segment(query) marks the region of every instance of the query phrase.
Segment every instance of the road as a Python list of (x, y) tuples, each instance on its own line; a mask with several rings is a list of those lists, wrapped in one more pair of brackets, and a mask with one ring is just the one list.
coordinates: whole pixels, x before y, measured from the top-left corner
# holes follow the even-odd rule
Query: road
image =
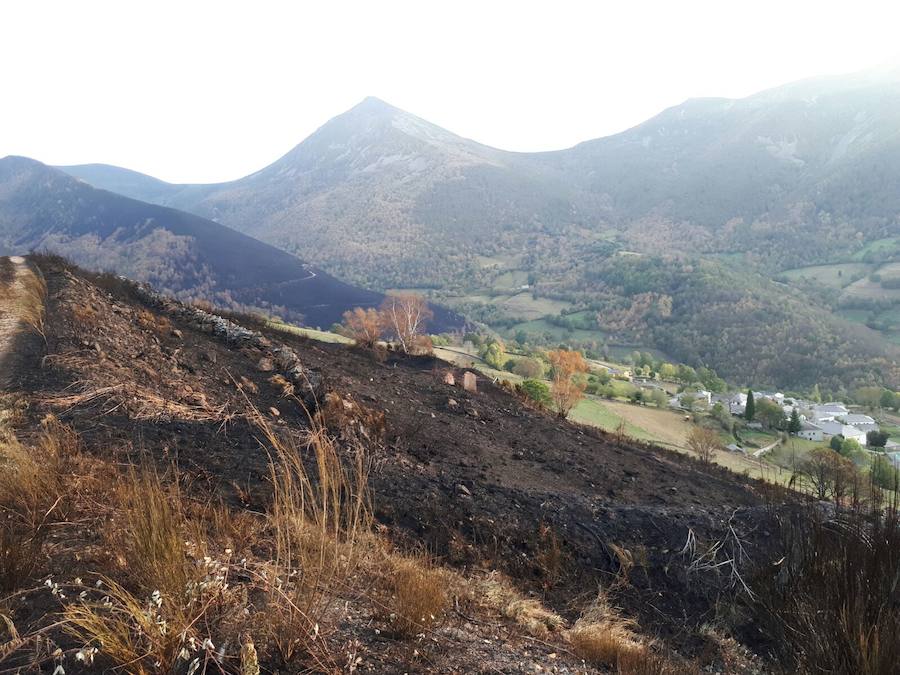
[(769, 445), (759, 449), (753, 452), (752, 456), (756, 458), (760, 457), (766, 453), (770, 451), (780, 444), (780, 440), (777, 440)]

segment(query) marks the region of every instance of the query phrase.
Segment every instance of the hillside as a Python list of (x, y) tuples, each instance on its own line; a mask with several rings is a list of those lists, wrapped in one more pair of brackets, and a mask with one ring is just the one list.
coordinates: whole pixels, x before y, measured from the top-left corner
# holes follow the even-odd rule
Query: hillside
[[(737, 382), (805, 388), (820, 380), (835, 390), (874, 381), (900, 386), (896, 378), (895, 295), (879, 281), (839, 303), (797, 284), (793, 290), (767, 279), (800, 266), (862, 259), (881, 266), (900, 256), (896, 186), (900, 176), (900, 70), (883, 70), (793, 83), (740, 100), (704, 99), (687, 101), (628, 131), (556, 152), (530, 154), (503, 152), (462, 138), (378, 100), (370, 98), (326, 124), (271, 166), (237, 181), (216, 185), (167, 185), (108, 167), (67, 167), (76, 176), (217, 220), (296, 254), (349, 281), (374, 289), (403, 288), (431, 289), (434, 296), (496, 326), (509, 326), (561, 312), (627, 311), (645, 301), (644, 291), (671, 297), (677, 310), (669, 323), (692, 323), (690, 341), (671, 338), (672, 329), (651, 315), (622, 332), (601, 321), (585, 325), (600, 342), (637, 344), (668, 351), (673, 359), (709, 367)], [(617, 256), (634, 252), (650, 257), (653, 267), (701, 270), (678, 284), (651, 284), (640, 294), (597, 278), (619, 265)], [(707, 291), (717, 298), (728, 284), (733, 312), (718, 312), (713, 323), (689, 315)], [(797, 349), (814, 324), (823, 344), (849, 344), (850, 361)], [(748, 367), (756, 353), (772, 348), (790, 363), (814, 360), (816, 373), (791, 366)], [(747, 335), (745, 326), (771, 315), (781, 327), (777, 346)], [(886, 360), (851, 373), (852, 358), (874, 351)], [(834, 314), (839, 307), (857, 308), (862, 305), (873, 314)]]
[[(350, 307), (375, 305), (381, 301), (381, 295), (347, 285), (282, 251), (226, 227), (194, 215), (135, 200), (92, 187), (57, 170), (25, 158), (9, 157), (0, 160), (0, 254), (45, 250), (61, 253), (84, 267), (120, 273), (152, 284), (162, 291), (189, 300), (207, 299), (224, 308), (262, 311), (325, 327), (340, 320), (341, 314)], [(437, 323), (446, 325), (448, 315), (440, 311)]]
[[(344, 462), (365, 451), (378, 541), (368, 542), (357, 580), (337, 586), (339, 598), (315, 609), (322, 645), (302, 643), (288, 669), (306, 665), (321, 673), (324, 659), (343, 662), (347, 641), (373, 672), (522, 672), (538, 665), (560, 673), (607, 672), (579, 662), (568, 643), (567, 630), (593, 603), (597, 589), (640, 627), (634, 640), (654, 640), (653, 653), (674, 665), (657, 673), (691, 672), (687, 659), (714, 666), (728, 659), (750, 662), (720, 631), (699, 629), (723, 598), (740, 596), (714, 575), (688, 572), (689, 559), (679, 552), (692, 535), (709, 542), (739, 531), (746, 549), (766, 556), (759, 526), (767, 521), (760, 485), (670, 453), (565, 422), (526, 407), (509, 393), (481, 379), (476, 394), (442, 382), (450, 366), (428, 357), (379, 359), (344, 346), (319, 344), (280, 333), (263, 336), (125, 283), (98, 287), (79, 271), (47, 257), (31, 260), (48, 284), (44, 341), (19, 339), (17, 367), (0, 399), (0, 454), (9, 453), (10, 432), (41, 458), (49, 439), (66, 445), (46, 464), (50, 482), (58, 462), (65, 462), (67, 496), (22, 581), (23, 594), (9, 618), (22, 636), (49, 635), (60, 644), (67, 671), (79, 672), (74, 654), (83, 645), (50, 624), (61, 610), (70, 618), (81, 597), (117, 605), (122, 592), (108, 590), (115, 579), (142, 601), (154, 588), (139, 585), (143, 568), (128, 567), (131, 519), (127, 488), (136, 471), (158, 471), (159, 480), (176, 481), (172, 498), (184, 499), (185, 524), (210, 528), (188, 534), (206, 554), (182, 553), (223, 571), (235, 593), (207, 597), (217, 605), (190, 633), (224, 647), (218, 661), (234, 673), (239, 634), (252, 638), (266, 667), (284, 667), (286, 657), (267, 627), (275, 609), (264, 578), (275, 544), (270, 463), (278, 459), (278, 442), (312, 449), (310, 419), (299, 404), (311, 384), (317, 399), (307, 399)], [(435, 570), (456, 598), (418, 639), (393, 632), (380, 589), (392, 583), (389, 571), (419, 546), (447, 567)], [(178, 599), (166, 585), (159, 613), (176, 626)], [(16, 667), (32, 656), (27, 649), (0, 652), (0, 664)], [(107, 667), (116, 654), (107, 640), (95, 657)], [(143, 514), (156, 488), (150, 483), (140, 503)], [(119, 482), (123, 487), (112, 494), (105, 486)], [(50, 483), (40, 497), (54, 499)], [(740, 620), (728, 630), (744, 631)]]

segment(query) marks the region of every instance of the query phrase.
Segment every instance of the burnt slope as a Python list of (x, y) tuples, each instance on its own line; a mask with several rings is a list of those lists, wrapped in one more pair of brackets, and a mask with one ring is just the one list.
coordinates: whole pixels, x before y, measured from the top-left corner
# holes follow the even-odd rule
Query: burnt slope
[[(191, 214), (129, 198), (92, 187), (57, 170), (26, 158), (8, 157), (0, 161), (0, 254), (33, 250), (45, 250), (61, 253), (85, 267), (113, 271), (151, 284), (165, 292), (187, 300), (206, 299), (226, 308), (260, 310), (305, 321), (310, 326), (327, 326), (339, 320), (343, 312), (353, 307), (378, 305), (382, 298), (380, 294), (350, 286), (282, 251), (229, 228)], [(439, 310), (434, 327), (436, 331), (453, 325), (457, 318)]]
[(599, 585), (608, 586), (623, 569), (613, 545), (635, 553), (640, 562), (626, 583), (615, 590), (615, 601), (638, 619), (643, 632), (659, 636), (683, 652), (695, 653), (699, 646), (698, 627), (715, 616), (717, 599), (731, 592), (718, 577), (689, 577), (682, 549), (691, 531), (703, 543), (726, 537), (730, 521), (751, 551), (767, 538), (765, 513), (757, 484), (660, 449), (624, 440), (525, 408), (508, 392), (481, 380), (478, 393), (468, 394), (441, 381), (446, 364), (431, 359), (391, 357), (381, 363), (364, 353), (272, 333), (259, 345), (210, 335), (203, 325), (169, 309), (143, 305), (125, 285), (103, 292), (80, 274), (43, 261), (50, 290), (47, 335), (50, 355), (42, 369), (36, 353), (22, 389), (34, 403), (28, 412), (34, 424), (51, 411), (76, 429), (90, 452), (151, 456), (163, 465), (176, 461), (198, 491), (222, 494), (257, 511), (266, 508), (267, 457), (251, 424), (242, 416), (248, 400), (264, 412), (276, 407), (275, 423), (287, 433), (304, 428), (307, 416), (282, 394), (261, 362), (283, 343), (292, 346), (307, 369), (325, 381), (322, 388), (384, 416), (385, 427), (372, 480), (377, 518), (397, 542), (419, 545), (456, 565), (505, 570), (564, 614), (573, 618)]

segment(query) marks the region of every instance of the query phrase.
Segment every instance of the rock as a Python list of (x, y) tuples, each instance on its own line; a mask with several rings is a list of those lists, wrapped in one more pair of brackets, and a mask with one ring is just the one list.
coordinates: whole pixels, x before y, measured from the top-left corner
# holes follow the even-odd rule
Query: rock
[(457, 488), (459, 491), (461, 493), (468, 496), (472, 496), (472, 492), (464, 485), (463, 484), (459, 484), (458, 483)]
[(455, 385), (455, 378), (452, 372), (447, 371), (443, 378), (443, 382), (448, 385), (453, 386)]
[(264, 357), (258, 361), (257, 366), (257, 370), (264, 372), (270, 372), (274, 370), (274, 365), (271, 359)]
[(463, 387), (465, 391), (472, 393), (477, 393), (477, 378), (475, 374), (467, 371), (464, 375), (463, 380)]
[(448, 404), (447, 404), (449, 408), (453, 409), (458, 407), (458, 403), (455, 399), (451, 398), (448, 399)]
[(183, 337), (183, 332), (178, 329), (174, 329), (170, 332), (172, 336), (178, 339), (182, 339)]

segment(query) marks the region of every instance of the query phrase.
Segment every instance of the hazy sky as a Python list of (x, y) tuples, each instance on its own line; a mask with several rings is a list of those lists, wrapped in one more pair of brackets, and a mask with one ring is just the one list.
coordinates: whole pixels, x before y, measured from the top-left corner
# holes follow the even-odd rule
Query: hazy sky
[(21, 153), (51, 164), (98, 162), (119, 164), (172, 181), (216, 181), (237, 178), (269, 164), (330, 118), (372, 94), (462, 135), (507, 150), (555, 149), (622, 130), (692, 96), (740, 96), (806, 76), (850, 71), (900, 59), (897, 39), (900, 11), (891, 2), (806, 0), (611, 2), (445, 1), (298, 2), (165, 0), (71, 1), (11, 0), (0, 3), (0, 156)]

